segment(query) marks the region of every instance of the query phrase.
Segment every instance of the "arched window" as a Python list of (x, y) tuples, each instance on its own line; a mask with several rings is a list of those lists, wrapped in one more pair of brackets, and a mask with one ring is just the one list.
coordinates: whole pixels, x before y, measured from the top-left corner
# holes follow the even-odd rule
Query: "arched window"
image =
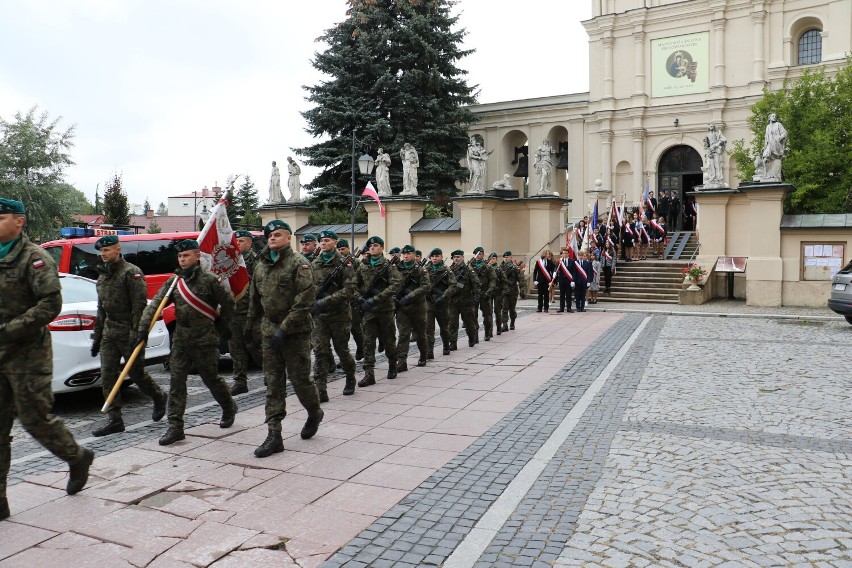
[(798, 65), (806, 65), (820, 63), (822, 54), (822, 41), (821, 30), (817, 29), (811, 29), (804, 32), (800, 37), (798, 41)]

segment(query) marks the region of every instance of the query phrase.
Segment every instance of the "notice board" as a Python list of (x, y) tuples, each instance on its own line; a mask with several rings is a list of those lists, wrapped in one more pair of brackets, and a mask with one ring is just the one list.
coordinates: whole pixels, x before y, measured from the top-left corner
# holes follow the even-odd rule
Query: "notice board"
[(843, 266), (845, 255), (845, 242), (802, 242), (802, 265), (801, 270), (802, 280), (817, 281), (830, 281), (833, 277)]

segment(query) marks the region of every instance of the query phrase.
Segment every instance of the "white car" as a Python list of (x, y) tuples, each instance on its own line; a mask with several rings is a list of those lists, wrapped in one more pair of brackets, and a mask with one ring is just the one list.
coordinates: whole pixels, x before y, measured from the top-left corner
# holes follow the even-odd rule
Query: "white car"
[[(51, 332), (54, 367), (52, 389), (54, 393), (67, 393), (100, 386), (100, 356), (91, 357), (92, 336), (97, 317), (97, 299), (96, 282), (90, 279), (68, 274), (60, 274), (63, 303), (61, 313), (47, 326)], [(155, 325), (149, 336), (145, 352), (146, 364), (161, 362), (168, 358), (170, 350), (168, 332), (164, 323), (161, 319)]]

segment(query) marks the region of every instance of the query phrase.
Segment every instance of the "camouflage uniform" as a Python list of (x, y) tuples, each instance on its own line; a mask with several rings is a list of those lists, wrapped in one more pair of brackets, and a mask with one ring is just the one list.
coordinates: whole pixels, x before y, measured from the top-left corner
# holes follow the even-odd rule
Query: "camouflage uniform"
[[(253, 328), (254, 341), (247, 343), (244, 334), (249, 305), (249, 293), (247, 289), (242, 297), (236, 301), (234, 317), (230, 325), (231, 336), (228, 341), (230, 355), (233, 363), (234, 390), (244, 391), (248, 389), (248, 380), (247, 373), (250, 362), (253, 361), (258, 364), (262, 361), (260, 350), (260, 336), (256, 327)], [(251, 280), (257, 256), (251, 249), (242, 255), (243, 257)]]
[[(123, 367), (121, 360), (127, 361), (137, 345), (137, 327), (147, 304), (147, 285), (142, 271), (136, 266), (126, 261), (122, 255), (115, 262), (98, 264), (97, 269), (100, 274), (97, 281), (98, 303), (97, 320), (93, 335), (94, 345), (99, 345), (101, 357), (101, 374), (104, 397), (108, 397)], [(146, 371), (144, 361), (145, 353), (142, 349), (128, 375), (142, 392), (161, 404), (165, 402), (165, 393)], [(121, 421), (121, 394), (119, 390), (109, 410), (110, 421)]]
[(0, 501), (6, 501), (6, 483), (11, 461), (11, 430), (16, 413), (26, 431), (56, 456), (70, 464), (76, 464), (84, 458), (84, 451), (60, 419), (50, 414), (53, 403), (53, 395), (51, 386), (53, 367), (51, 336), (46, 326), (60, 313), (62, 305), (60, 281), (54, 263), (45, 252), (22, 235), (0, 262), (0, 372)]
[(187, 379), (190, 367), (194, 365), (203, 382), (225, 414), (236, 413), (236, 405), (223, 378), (218, 375), (219, 345), (220, 337), (228, 327), (233, 317), (234, 299), (213, 273), (197, 264), (191, 268), (177, 270), (178, 275), (171, 277), (166, 281), (145, 310), (139, 325), (147, 328), (155, 312), (175, 278), (182, 277), (190, 290), (213, 309), (220, 308), (219, 315), (215, 322), (197, 310), (184, 299), (176, 286), (168, 300), (175, 305), (176, 324), (170, 355), (170, 385), (167, 414), (170, 429), (182, 432), (184, 424), (183, 418), (187, 400)]
[(423, 268), (413, 260), (410, 267), (403, 262), (399, 263), (399, 270), (401, 277), (401, 289), (397, 296), (396, 322), (399, 334), (397, 346), (397, 370), (407, 370), (407, 360), (412, 332), (413, 330), (419, 353), (418, 366), (425, 366), (428, 350), (426, 336), (426, 308), (425, 301), (430, 289), (429, 278)]
[(329, 371), (327, 360), (331, 357), (331, 344), (340, 360), (348, 382), (354, 387), (355, 371), (355, 361), (349, 349), (349, 336), (352, 322), (350, 302), (355, 292), (355, 273), (351, 265), (351, 257), (338, 271), (333, 280), (328, 282), (322, 291), (323, 286), (332, 273), (345, 259), (334, 250), (332, 258), (324, 262), (322, 252), (313, 262), (313, 280), (317, 295), (312, 342), (315, 356), (313, 378), (320, 395), (326, 390)]
[[(357, 301), (357, 294), (353, 294), (350, 304), (352, 318), (351, 323), (351, 333), (356, 345), (356, 353), (355, 357), (358, 361), (363, 358), (363, 329), (362, 327), (363, 313)], [(358, 268), (362, 262), (357, 258), (352, 258), (353, 272), (357, 272)]]
[[(365, 380), (374, 376), (377, 338), (381, 337), (389, 364), (389, 374), (396, 373), (397, 355), (397, 345), (394, 320), (394, 298), (399, 291), (402, 279), (396, 267), (386, 258), (382, 256), (361, 263), (356, 272), (356, 282), (361, 305), (364, 312), (363, 321), (365, 356), (364, 362)], [(376, 277), (383, 274), (377, 283)]]
[(522, 282), (522, 277), (519, 269), (515, 263), (511, 262), (503, 262), (502, 266), (506, 281), (503, 298), (502, 317), (503, 327), (503, 331), (508, 331), (510, 325), (513, 330), (517, 316), (516, 307), (518, 297), (519, 289)]
[(450, 267), (456, 278), (456, 284), (457, 292), (453, 297), (450, 303), (449, 314), (449, 333), (451, 345), (450, 349), (454, 351), (457, 347), (457, 342), (459, 322), (459, 315), (462, 319), (468, 338), (470, 347), (478, 343), (478, 332), (476, 311), (479, 299), (480, 289), (480, 283), (473, 269), (465, 263), (459, 264), (454, 263)]
[[(247, 327), (262, 317), (262, 337), (263, 369), (267, 384), (266, 407), (266, 423), (270, 432), (281, 432), (281, 421), (286, 417), (286, 380), (288, 376), (300, 402), (310, 415), (316, 415), (321, 412), (318, 391), (310, 376), (311, 352), (311, 332), (313, 325), (311, 314), (315, 304), (315, 290), (311, 268), (307, 260), (300, 254), (295, 252), (289, 244), (274, 252), (266, 249), (257, 262), (251, 288)], [(283, 334), (283, 349), (276, 349), (274, 337), (279, 329)]]
[(504, 321), (502, 312), (504, 296), (507, 288), (506, 276), (502, 266), (498, 264), (490, 265), (495, 274), (496, 285), (495, 292), (493, 296), (493, 310), (496, 322), (496, 329), (497, 335), (501, 335)]
[(457, 291), (455, 274), (442, 263), (436, 265), (430, 262), (426, 269), (431, 288), (428, 296), (426, 320), (427, 328), (427, 346), (429, 358), (434, 358), (433, 354), (435, 341), (435, 321), (437, 320), (442, 341), (444, 355), (449, 354), (449, 348), (452, 342), (449, 330), (449, 313), (452, 297)]
[(479, 310), (482, 313), (485, 333), (484, 337), (487, 342), (493, 337), (493, 326), (494, 328), (492, 298), (496, 290), (496, 275), (485, 260), (472, 262), (471, 267), (476, 274), (480, 284), (480, 291), (478, 303)]

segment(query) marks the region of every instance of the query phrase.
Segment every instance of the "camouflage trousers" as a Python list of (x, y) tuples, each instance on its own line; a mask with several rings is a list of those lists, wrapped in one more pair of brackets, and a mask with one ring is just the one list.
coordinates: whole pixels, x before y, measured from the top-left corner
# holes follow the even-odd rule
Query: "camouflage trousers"
[[(130, 327), (126, 326), (117, 330), (108, 330), (103, 336), (100, 348), (102, 387), (105, 399), (109, 396), (117, 380), (119, 375), (136, 346), (134, 337), (130, 339)], [(128, 378), (134, 382), (143, 393), (156, 401), (164, 396), (164, 392), (161, 388), (151, 377), (145, 369), (144, 350), (142, 350), (131, 368)], [(122, 406), (121, 393), (119, 389), (109, 410), (110, 419), (121, 419), (121, 410)]]
[(397, 362), (404, 363), (407, 361), (411, 337), (413, 331), (419, 352), (420, 360), (425, 361), (427, 352), (426, 329), (426, 308), (425, 303), (421, 301), (419, 304), (399, 308), (396, 312), (396, 322), (398, 331), (397, 354)]
[(73, 436), (60, 419), (50, 413), (53, 403), (53, 395), (51, 386), (52, 374), (9, 373), (7, 369), (24, 367), (27, 362), (18, 360), (14, 362), (6, 362), (0, 370), (0, 497), (6, 497), (6, 485), (11, 463), (11, 431), (16, 413), (25, 430), (54, 455), (68, 463), (76, 463), (82, 456), (82, 450), (76, 442)]
[(502, 322), (507, 325), (510, 323), (514, 324), (517, 317), (516, 307), (518, 298), (517, 293), (503, 294), (502, 311)]
[(493, 311), (498, 329), (501, 327), (504, 321), (502, 312), (504, 295), (501, 293), (496, 293), (492, 301), (493, 303)]
[(310, 375), (311, 332), (298, 333), (285, 336), (282, 350), (275, 349), (272, 339), (277, 326), (264, 319), (262, 344), (263, 360), (263, 369), (267, 384), (265, 412), (267, 426), (270, 431), (281, 431), (281, 423), (286, 415), (286, 381), (288, 377), (300, 402), (310, 415), (320, 410), (319, 393)]
[(363, 314), (357, 302), (352, 302), (351, 307), (352, 318), (351, 325), (351, 334), (358, 350), (363, 350), (363, 331), (362, 326)]
[(478, 341), (477, 307), (474, 303), (460, 305), (451, 301), (449, 308), (448, 321), (449, 335), (451, 344), (455, 344), (458, 338), (459, 316), (463, 322), (469, 341)]
[(321, 315), (314, 318), (315, 327), (312, 332), (312, 342), (315, 359), (314, 363), (313, 380), (318, 390), (325, 390), (327, 385), (327, 376), (334, 370), (329, 367), (328, 360), (334, 361), (331, 354), (332, 344), (334, 350), (341, 362), (342, 367), (347, 377), (354, 377), (356, 368), (355, 360), (349, 349), (349, 337), (351, 325), (349, 321), (329, 320)]
[(443, 344), (446, 349), (451, 343), (449, 329), (449, 307), (445, 304), (435, 305), (430, 303), (427, 307), (426, 321), (427, 348), (430, 353), (434, 351), (435, 339), (435, 323), (438, 322), (440, 336)]
[(490, 296), (484, 294), (480, 297), (478, 309), (482, 313), (485, 335), (489, 337), (494, 336), (494, 323), (493, 319), (494, 317), (492, 300)]
[(384, 311), (382, 312), (365, 312), (362, 323), (364, 338), (364, 371), (375, 369), (377, 339), (382, 341), (388, 362), (397, 362), (397, 349), (396, 332), (394, 320), (394, 311)]
[(223, 410), (233, 408), (235, 404), (225, 381), (218, 373), (219, 348), (218, 335), (210, 324), (209, 329), (200, 326), (184, 328), (178, 325), (172, 345), (170, 360), (171, 377), (167, 411), (169, 426), (183, 430), (184, 416), (187, 400), (187, 378), (193, 363), (204, 384), (209, 390), (213, 397)]
[(252, 344), (247, 344), (245, 340), (244, 334), (246, 319), (240, 318), (235, 318), (230, 325), (231, 336), (228, 342), (229, 350), (233, 365), (233, 371), (234, 383), (246, 386), (248, 381), (247, 374), (250, 363), (253, 361), (257, 364), (261, 363), (260, 344), (260, 334), (256, 325), (253, 331), (254, 340)]

